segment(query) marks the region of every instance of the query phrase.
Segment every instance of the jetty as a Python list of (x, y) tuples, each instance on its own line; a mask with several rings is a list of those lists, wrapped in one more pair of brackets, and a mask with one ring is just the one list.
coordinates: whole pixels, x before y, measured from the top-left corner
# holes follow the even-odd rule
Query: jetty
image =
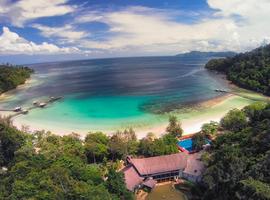
[(14, 114), (11, 114), (8, 118), (10, 119), (16, 116), (24, 114), (22, 115), (24, 115), (28, 114), (31, 110), (39, 108), (43, 108), (50, 104), (51, 104), (59, 100), (63, 99), (63, 97), (61, 96), (57, 97), (51, 97), (47, 100), (39, 102), (40, 101), (33, 101), (32, 106), (24, 109), (20, 106), (16, 107), (13, 109), (4, 109), (0, 108), (0, 111), (10, 112), (14, 112)]
[(230, 93), (228, 91), (220, 89), (215, 89), (216, 92), (226, 93)]

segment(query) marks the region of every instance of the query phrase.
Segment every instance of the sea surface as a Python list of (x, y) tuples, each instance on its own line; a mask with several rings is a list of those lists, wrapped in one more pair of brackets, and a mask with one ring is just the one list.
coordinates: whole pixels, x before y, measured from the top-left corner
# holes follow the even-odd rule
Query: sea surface
[(19, 116), (19, 119), (27, 123), (27, 121), (44, 127), (55, 126), (66, 128), (76, 131), (83, 130), (95, 131), (100, 130), (113, 130), (131, 127), (142, 127), (151, 124), (159, 123), (167, 119), (169, 113), (187, 106), (216, 97), (221, 94), (214, 91), (216, 89), (229, 89), (226, 81), (216, 74), (208, 71), (204, 69), (204, 65), (210, 58), (198, 58), (170, 56), (170, 57), (115, 58), (111, 59), (102, 59), (47, 63), (30, 65), (35, 71), (32, 80), (31, 86), (20, 90), (10, 98), (0, 103), (1, 108), (13, 108), (17, 106), (21, 106), (25, 108), (30, 107), (33, 101), (42, 101), (47, 99), (52, 96), (56, 97), (61, 96), (65, 97), (60, 101), (49, 105), (46, 108), (31, 110), (28, 115)]

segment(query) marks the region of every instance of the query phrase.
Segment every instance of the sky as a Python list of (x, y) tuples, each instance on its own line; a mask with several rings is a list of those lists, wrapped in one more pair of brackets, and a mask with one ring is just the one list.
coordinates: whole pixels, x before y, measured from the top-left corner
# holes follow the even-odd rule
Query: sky
[(194, 50), (203, 51), (229, 51), (244, 52), (270, 42), (270, 28), (269, 24), (270, 14), (270, 0), (18, 0), (0, 0), (0, 63), (9, 62), (18, 64), (64, 60), (83, 59), (113, 57), (146, 56), (172, 55)]

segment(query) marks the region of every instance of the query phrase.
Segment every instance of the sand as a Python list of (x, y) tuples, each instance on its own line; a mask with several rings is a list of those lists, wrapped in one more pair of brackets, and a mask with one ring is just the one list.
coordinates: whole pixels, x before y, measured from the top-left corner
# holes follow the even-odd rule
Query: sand
[[(184, 129), (184, 135), (194, 133), (200, 131), (202, 125), (211, 121), (215, 121), (219, 122), (222, 117), (230, 110), (236, 108), (240, 109), (256, 101), (261, 101), (269, 100), (269, 98), (256, 93), (241, 89), (232, 85), (234, 94), (225, 94), (216, 98), (196, 104), (174, 112), (172, 113), (175, 115), (181, 120), (183, 131)], [(19, 129), (23, 128), (28, 127), (29, 131), (32, 132), (45, 129), (46, 131), (50, 131), (56, 134), (61, 135), (69, 134), (73, 132), (79, 133), (83, 138), (90, 130), (89, 129), (85, 130), (82, 129), (78, 130), (72, 130), (68, 128), (61, 126), (57, 126), (50, 124), (27, 122), (27, 124), (21, 120), (20, 116), (16, 116), (18, 117), (12, 118), (13, 124), (15, 126)], [(138, 138), (143, 138), (147, 133), (152, 132), (157, 136), (160, 136), (164, 134), (166, 130), (168, 124), (167, 120), (161, 120), (160, 123), (152, 125), (151, 124), (134, 127)], [(10, 92), (1, 95), (0, 100), (11, 98), (15, 91), (8, 91)], [(34, 83), (28, 80), (25, 85), (19, 86), (16, 91), (30, 86), (30, 85)], [(109, 135), (113, 134), (116, 130), (102, 130)], [(11, 114), (11, 112), (0, 112), (0, 116), (7, 116)], [(164, 114), (169, 116), (171, 113), (169, 114)]]

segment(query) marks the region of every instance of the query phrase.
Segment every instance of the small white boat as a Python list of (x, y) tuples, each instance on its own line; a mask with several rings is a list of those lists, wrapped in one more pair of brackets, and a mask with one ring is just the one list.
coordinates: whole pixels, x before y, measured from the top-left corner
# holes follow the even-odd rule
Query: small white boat
[(13, 111), (18, 112), (22, 110), (22, 108), (21, 107), (17, 107), (13, 109), (15, 110)]
[(40, 102), (39, 107), (43, 108), (44, 107), (48, 104), (45, 103), (41, 103)]

